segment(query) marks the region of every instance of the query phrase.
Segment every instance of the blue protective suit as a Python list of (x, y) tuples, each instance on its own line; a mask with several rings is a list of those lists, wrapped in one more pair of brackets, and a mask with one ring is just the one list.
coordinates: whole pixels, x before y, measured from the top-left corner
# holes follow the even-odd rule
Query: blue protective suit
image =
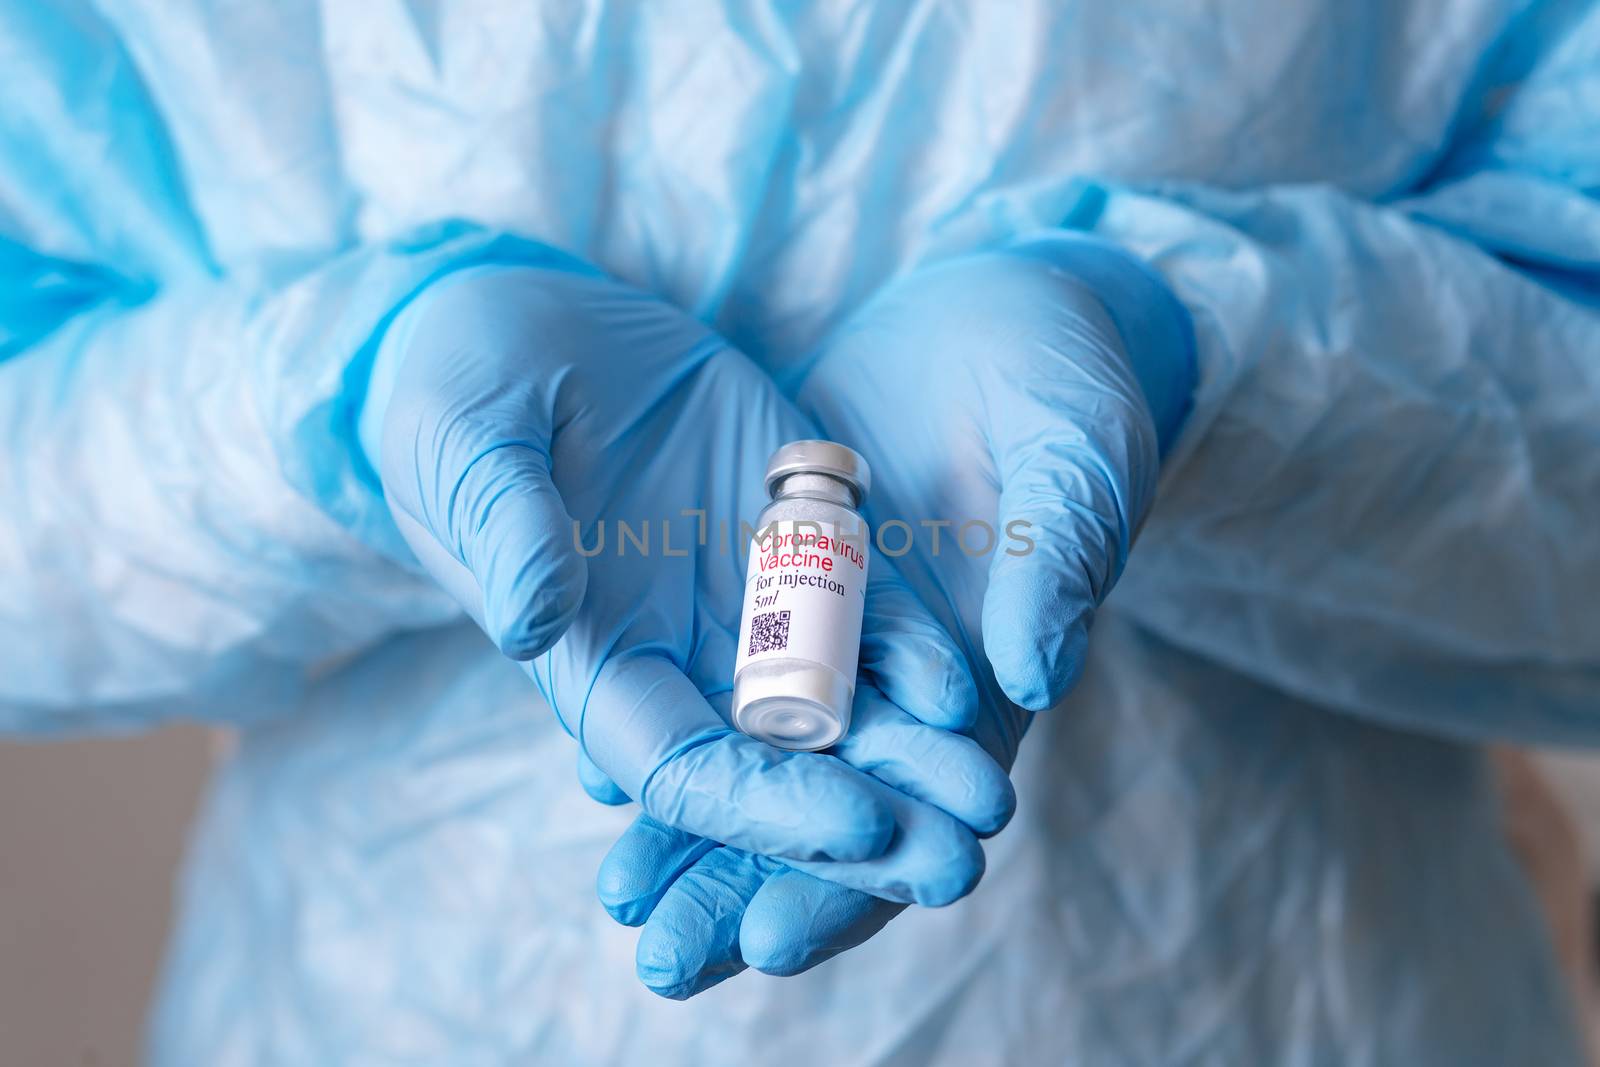
[[(241, 726), (201, 817), (150, 1047), (157, 1063), (402, 1062), (1566, 1064), (1578, 1061), (1576, 1034), (1527, 887), (1503, 845), (1472, 737), (1591, 743), (1600, 727), (1600, 7), (1580, 1), (1241, 2), (1202, 10), (1088, 2), (477, 6), (445, 3), (231, 5), (65, 0), (0, 5), (0, 540), (0, 727), (33, 734), (133, 728), (185, 714)], [(905, 915), (851, 954), (795, 980), (745, 975), (683, 1005), (657, 1000), (631, 980), (633, 939), (593, 902), (593, 870), (630, 815), (593, 804), (574, 782), (571, 746), (527, 684), (429, 579), (397, 562), (386, 510), (353, 452), (345, 376), (407, 297), (452, 268), (516, 259), (517, 234), (563, 248), (707, 321), (790, 386), (815, 346), (888, 280), (928, 262), (1052, 227), (1088, 232), (1138, 253), (1163, 276), (1196, 322), (1201, 387), (1134, 556), (1097, 624), (1084, 681), (1065, 706), (1039, 718), (1018, 756), (1018, 817), (989, 847), (989, 875), (968, 901)]]

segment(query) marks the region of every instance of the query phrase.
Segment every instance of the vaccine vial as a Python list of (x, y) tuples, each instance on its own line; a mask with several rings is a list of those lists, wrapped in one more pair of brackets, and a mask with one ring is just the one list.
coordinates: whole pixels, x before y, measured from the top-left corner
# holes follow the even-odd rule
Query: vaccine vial
[(737, 729), (779, 748), (806, 751), (827, 748), (848, 732), (858, 663), (870, 545), (868, 526), (859, 511), (871, 483), (868, 465), (858, 453), (828, 441), (802, 440), (783, 445), (769, 460), (765, 483), (771, 501), (759, 515), (751, 542), (735, 672), (732, 718)]

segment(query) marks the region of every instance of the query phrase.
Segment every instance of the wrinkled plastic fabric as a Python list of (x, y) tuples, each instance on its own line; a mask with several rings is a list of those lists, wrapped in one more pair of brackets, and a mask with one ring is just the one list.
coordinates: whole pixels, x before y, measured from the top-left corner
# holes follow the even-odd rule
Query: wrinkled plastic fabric
[[(1550, 959), (1470, 749), (1390, 732), (1361, 718), (1447, 735), (1592, 742), (1600, 735), (1600, 266), (1600, 11), (1580, 2), (1241, 3), (1201, 11), (1099, 3), (570, 5), (100, 3), (0, 4), (0, 498), (0, 727), (33, 733), (129, 728), (184, 714), (247, 724), (207, 803), (152, 1041), (157, 1063), (630, 1061), (663, 1054), (687, 1062), (1570, 1063), (1578, 1053)], [(904, 916), (867, 945), (798, 980), (742, 976), (686, 1006), (655, 1002), (633, 982), (631, 940), (591, 899), (594, 866), (627, 817), (582, 797), (569, 748), (516, 671), (471, 633), (436, 630), (458, 613), (407, 561), (351, 437), (362, 371), (384, 326), (428, 280), (468, 263), (520, 261), (520, 237), (547, 241), (696, 313), (792, 385), (814, 346), (888, 279), (921, 264), (1057, 225), (1123, 244), (1160, 271), (1196, 321), (1202, 384), (1153, 511), (1091, 646), (1091, 682), (1023, 744), (1018, 822), (990, 844), (990, 875), (968, 903)]]
[(152, 1048), (156, 1063), (587, 1063), (933, 1065), (1063, 1063), (1578, 1064), (1563, 996), (1526, 882), (1498, 831), (1499, 810), (1480, 754), (1462, 745), (1389, 732), (1303, 703), (1166, 647), (1102, 612), (1084, 682), (1060, 710), (1037, 718), (1015, 770), (1021, 806), (1011, 826), (989, 843), (989, 870), (974, 894), (946, 909), (909, 909), (866, 944), (796, 979), (745, 973), (685, 1003), (661, 1000), (633, 979), (635, 931), (615, 925), (593, 900), (593, 871), (631, 812), (595, 806), (570, 775), (571, 744), (512, 666), (470, 629), (402, 640), (331, 679), (291, 717), (249, 732), (215, 787), (198, 831)]

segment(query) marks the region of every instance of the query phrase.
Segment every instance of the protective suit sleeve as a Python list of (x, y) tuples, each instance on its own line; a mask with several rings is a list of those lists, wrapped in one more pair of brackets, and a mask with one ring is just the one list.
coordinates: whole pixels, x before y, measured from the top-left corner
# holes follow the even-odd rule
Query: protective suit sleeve
[(91, 306), (0, 367), (0, 497), (7, 505), (0, 531), (0, 730), (34, 733), (133, 727), (178, 714), (236, 721), (260, 713), (319, 666), (352, 654), (393, 630), (430, 625), (457, 615), (458, 609), (410, 560), (354, 439), (354, 412), (382, 328), (413, 294), (442, 273), (481, 262), (539, 262), (552, 254), (524, 242), (449, 225), (339, 257), (311, 271), (254, 279), (183, 282), (130, 309), (114, 300)]
[(1169, 640), (1293, 692), (1394, 723), (1461, 734), (1562, 742), (1600, 742), (1600, 605), (1600, 201), (1600, 12), (1592, 8), (1579, 25), (1527, 27), (1491, 68), (1428, 179), (1406, 196), (1373, 205), (1326, 186), (1282, 186), (1246, 193), (1173, 186), (1136, 190), (1083, 186), (1068, 224), (1114, 239), (1155, 265), (1193, 314), (1202, 369), (1195, 413), (1165, 475), (1161, 497), (1119, 591), (1131, 612)]

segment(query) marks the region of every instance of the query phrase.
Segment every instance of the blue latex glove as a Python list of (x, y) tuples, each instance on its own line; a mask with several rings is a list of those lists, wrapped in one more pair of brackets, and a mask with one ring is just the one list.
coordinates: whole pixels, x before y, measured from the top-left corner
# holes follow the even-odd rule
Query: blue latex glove
[[(973, 721), (977, 697), (962, 654), (889, 566), (874, 567), (868, 593), (855, 733), (838, 755), (784, 753), (731, 730), (725, 721), (744, 584), (744, 560), (732, 537), (761, 507), (766, 459), (779, 444), (815, 432), (763, 374), (703, 325), (651, 296), (564, 261), (555, 269), (481, 267), (457, 273), (425, 290), (395, 321), (378, 352), (360, 422), (364, 448), (376, 462), (396, 523), (424, 566), (461, 601), (506, 654), (523, 661), (581, 750), (580, 774), (590, 793), (610, 803), (636, 797), (646, 813), (681, 830), (795, 861), (816, 861), (842, 883), (900, 899), (943, 902), (968, 891), (982, 872), (982, 853), (972, 832), (998, 829), (1015, 805), (1005, 773), (974, 742), (948, 730)], [(645, 545), (623, 539), (619, 520)]]
[[(980, 680), (981, 713), (971, 732), (997, 759), (1009, 767), (1033, 712), (1052, 706), (1071, 688), (1082, 667), (1094, 611), (1116, 580), (1155, 491), (1161, 458), (1181, 427), (1196, 380), (1191, 328), (1186, 311), (1146, 266), (1106, 243), (1065, 235), (1052, 235), (923, 271), (880, 295), (830, 341), (804, 383), (800, 398), (830, 433), (864, 452), (874, 470), (873, 522), (902, 519), (917, 533), (901, 571), (961, 641)], [(637, 963), (646, 985), (670, 996), (687, 997), (750, 966), (771, 974), (796, 974), (872, 936), (904, 906), (815, 878), (769, 858), (720, 847), (641, 817), (614, 847), (601, 870), (601, 897), (618, 921), (643, 924)], [(972, 519), (989, 524), (993, 538), (970, 526), (964, 551), (957, 538)]]

